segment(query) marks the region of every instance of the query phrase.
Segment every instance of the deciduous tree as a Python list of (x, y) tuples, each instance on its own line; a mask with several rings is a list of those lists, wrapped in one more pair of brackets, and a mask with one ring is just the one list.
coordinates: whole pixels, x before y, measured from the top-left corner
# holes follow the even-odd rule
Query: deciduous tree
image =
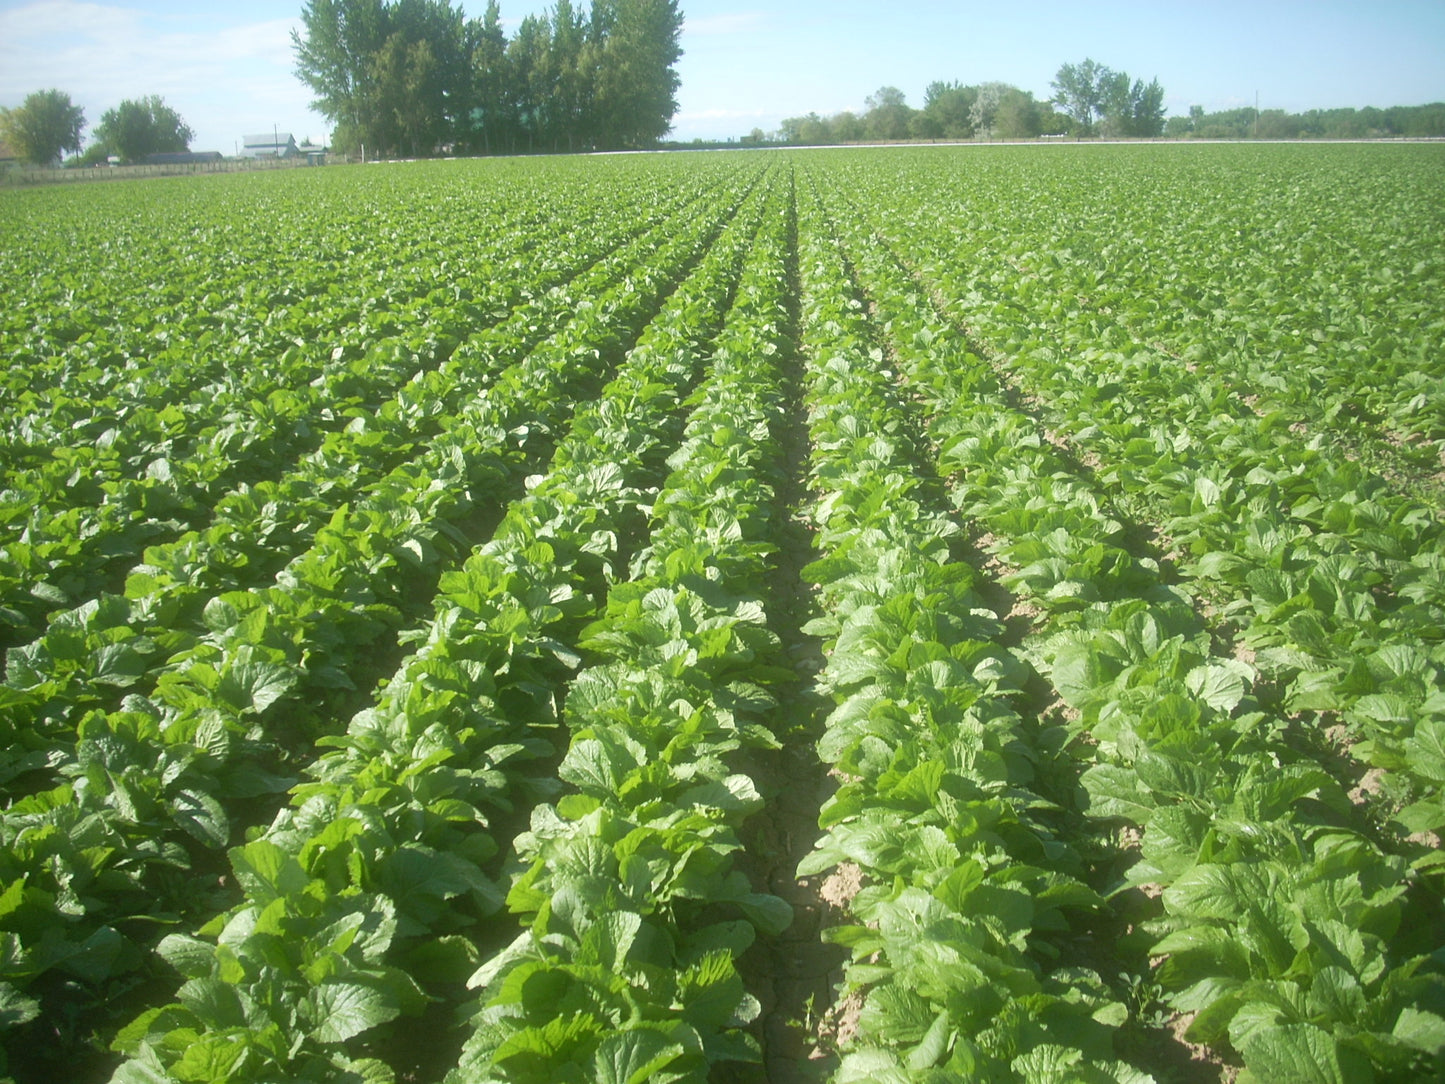
[(683, 17), (676, 0), (606, 0), (597, 0), (593, 9), (604, 8), (610, 16), (599, 69), (596, 108), (596, 130), (601, 147), (626, 148), (649, 146), (667, 133), (677, 108), (676, 93), (681, 82), (674, 66), (683, 53), (680, 44)]
[(440, 144), (451, 140), (470, 109), (472, 64), (463, 12), (444, 0), (308, 0), (301, 12), (302, 30), (292, 31), (297, 76), (313, 90), (315, 108), (338, 126), (332, 143), (347, 150), (359, 145), (429, 154)]
[(195, 133), (175, 110), (166, 105), (162, 97), (153, 95), (142, 99), (126, 100), (104, 114), (94, 133), (99, 144), (128, 163), (137, 161), (150, 154), (188, 150)]
[(1055, 91), (1054, 101), (1075, 121), (1082, 135), (1093, 135), (1095, 120), (1102, 113), (1113, 72), (1087, 57), (1081, 64), (1063, 64), (1051, 84)]
[(898, 140), (907, 138), (911, 111), (907, 106), (904, 93), (896, 87), (884, 86), (870, 95), (864, 102), (868, 108), (864, 118), (868, 136), (873, 139), (884, 140)]
[(598, 0), (586, 11), (572, 0), (559, 0), (550, 12), (526, 16), (509, 42), (503, 30), (498, 2), (490, 0), (482, 19), (469, 21), (447, 0), (306, 0), (301, 29), (293, 34), (298, 76), (315, 91), (315, 106), (338, 125), (332, 144), (348, 149), (361, 142), (382, 149), (427, 153), (454, 141), (487, 150), (611, 148), (647, 146), (667, 132), (676, 109), (682, 16), (675, 0)]
[(86, 125), (83, 108), (73, 104), (67, 93), (54, 89), (31, 93), (18, 108), (0, 111), (0, 135), (25, 159), (39, 165), (49, 165), (57, 162), (65, 150), (80, 151), (81, 133)]
[(1040, 134), (1040, 113), (1038, 104), (1031, 93), (1009, 85), (1000, 98), (994, 117), (994, 132), (997, 137), (1005, 139), (1029, 139)]
[(864, 139), (866, 132), (861, 118), (856, 114), (850, 111), (844, 111), (830, 119), (832, 137), (835, 142), (858, 142)]
[(383, 0), (307, 0), (300, 13), (303, 30), (292, 30), (292, 40), (297, 62), (296, 76), (314, 91), (313, 106), (339, 127), (332, 144), (344, 146), (352, 142), (365, 143), (371, 121), (370, 84), (375, 56), (386, 42), (388, 21)]
[(498, 0), (489, 0), (482, 21), (470, 24), (472, 82), (472, 107), (469, 117), (469, 124), (482, 150), (487, 153), (501, 149), (515, 130), (515, 110), (509, 94), (510, 78), (506, 53), (507, 47), (506, 35), (501, 25)]
[(972, 110), (980, 88), (973, 86), (965, 86), (957, 82), (934, 81), (926, 87), (923, 112), (930, 116), (937, 124), (943, 137), (953, 139), (971, 139), (974, 134)]
[(1164, 126), (1163, 89), (1156, 77), (1148, 86), (1140, 80), (1131, 81), (1127, 72), (1113, 70), (1090, 59), (1078, 64), (1063, 64), (1052, 83), (1055, 93), (1053, 100), (1074, 120), (1079, 135), (1091, 135), (1098, 131), (1107, 136), (1155, 137), (1162, 133)]
[(508, 70), (512, 80), (511, 94), (516, 106), (519, 134), (526, 136), (526, 150), (535, 150), (535, 140), (546, 137), (550, 128), (550, 98), (552, 86), (548, 27), (543, 16), (530, 15), (522, 20), (517, 33), (507, 47)]
[(1127, 73), (1104, 69), (1099, 81), (1099, 88), (1102, 101), (1100, 110), (1101, 116), (1098, 126), (1099, 134), (1115, 138), (1129, 135), (1132, 118), (1129, 77)]
[(1131, 103), (1133, 122), (1133, 135), (1148, 138), (1157, 137), (1163, 133), (1165, 120), (1164, 91), (1156, 76), (1147, 86), (1137, 81), (1131, 95)]

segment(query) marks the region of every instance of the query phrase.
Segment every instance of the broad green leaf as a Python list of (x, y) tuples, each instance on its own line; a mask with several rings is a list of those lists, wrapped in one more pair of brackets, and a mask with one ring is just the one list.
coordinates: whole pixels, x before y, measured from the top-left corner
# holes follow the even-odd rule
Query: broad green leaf
[(221, 1084), (234, 1079), (234, 1072), (247, 1053), (250, 1044), (245, 1030), (232, 1030), (225, 1032), (202, 1035), (197, 1041), (189, 1043), (170, 1071), (176, 1079), (202, 1084), (207, 1081)]
[(10, 983), (0, 983), (0, 1031), (28, 1023), (40, 1015), (40, 1002), (22, 993)]
[(181, 934), (169, 934), (156, 945), (158, 954), (185, 977), (192, 979), (201, 978), (210, 975), (216, 955), (215, 945)]
[(1242, 894), (1233, 870), (1220, 865), (1206, 863), (1195, 866), (1164, 891), (1165, 905), (1172, 914), (1199, 918), (1231, 920), (1247, 913), (1251, 901), (1247, 893)]
[(110, 1084), (175, 1084), (176, 1079), (156, 1057), (153, 1053), (147, 1051), (148, 1059), (143, 1061), (133, 1058), (122, 1063), (110, 1078)]
[(91, 934), (76, 948), (66, 954), (59, 965), (64, 971), (96, 987), (120, 971), (127, 969), (125, 962), (126, 955), (135, 951), (123, 935), (111, 927), (101, 927)]
[(132, 646), (124, 643), (104, 645), (95, 651), (92, 681), (124, 688), (135, 684), (145, 673), (147, 668), (145, 660)]
[(920, 1044), (937, 1023), (938, 1012), (935, 1005), (914, 990), (907, 989), (899, 982), (882, 983), (870, 991), (859, 1016), (859, 1026), (866, 1035), (884, 1037), (893, 1044)]
[(1322, 968), (1312, 977), (1309, 994), (1309, 1007), (1312, 1018), (1322, 1018), (1325, 1022), (1346, 1024), (1364, 1019), (1366, 1010), (1366, 996), (1355, 976), (1343, 968), (1331, 966)]
[(947, 1010), (940, 1012), (917, 1046), (908, 1054), (907, 1061), (908, 1068), (915, 1071), (929, 1068), (938, 1064), (948, 1051), (950, 1035), (953, 1031)]
[(321, 984), (313, 990), (309, 998), (314, 1036), (320, 1042), (343, 1042), (371, 1028), (396, 1018), (400, 1013), (381, 990), (366, 985), (343, 982)]
[(770, 894), (750, 893), (736, 901), (750, 921), (766, 936), (779, 936), (791, 926), (794, 917), (792, 907), (779, 897)]
[(1445, 1051), (1445, 1017), (1408, 1006), (1401, 1010), (1392, 1032), (1393, 1037), (1413, 1048), (1438, 1056)]
[(685, 965), (693, 962), (711, 952), (722, 950), (734, 958), (741, 956), (756, 941), (756, 929), (750, 921), (737, 920), (709, 925), (687, 935), (678, 948), (677, 957), (679, 962)]
[(1090, 766), (1079, 779), (1089, 796), (1088, 814), (1100, 818), (1121, 818), (1139, 825), (1147, 824), (1153, 811), (1154, 799), (1143, 786), (1136, 772), (1123, 766), (1102, 763)]
[(246, 1016), (237, 987), (219, 980), (204, 977), (189, 979), (177, 992), (177, 999), (189, 1009), (211, 1030), (246, 1027)]
[(295, 671), (273, 663), (258, 661), (243, 661), (229, 668), (222, 679), (219, 694), (242, 711), (248, 708), (258, 713), (262, 712), (282, 697), (297, 683), (298, 675)]
[(619, 749), (614, 745), (608, 745), (597, 739), (584, 739), (572, 743), (558, 771), (559, 777), (587, 793), (600, 797), (615, 795), (618, 785), (626, 772), (636, 767), (636, 762), (630, 758), (620, 763), (618, 759)]
[(1369, 1063), (1362, 1054), (1341, 1045), (1327, 1032), (1307, 1024), (1280, 1024), (1276, 1026), (1255, 1028), (1244, 1035), (1237, 1035), (1231, 1028), (1231, 1038), (1252, 1075), (1262, 1081), (1289, 1081), (1294, 1084), (1369, 1084), (1375, 1077)]
[(678, 996), (684, 1006), (684, 1018), (701, 1032), (705, 1033), (724, 1027), (737, 1015), (745, 997), (743, 984), (731, 958), (726, 952), (718, 951), (705, 956), (679, 977)]
[(395, 1084), (396, 1078), (390, 1067), (384, 1062), (375, 1058), (352, 1059), (338, 1056), (333, 1062), (348, 1075), (340, 1079), (340, 1084)]
[(309, 882), (309, 878), (296, 859), (271, 842), (263, 839), (230, 850), (231, 863), (237, 879), (250, 898), (259, 903), (267, 903), (274, 899), (300, 890)]
[(613, 971), (620, 973), (642, 925), (642, 916), (630, 911), (611, 911), (601, 916), (583, 935), (583, 945), (587, 962), (596, 964)]
[(1205, 665), (1193, 668), (1185, 677), (1185, 684), (1190, 690), (1215, 709), (1224, 712), (1232, 712), (1244, 697), (1255, 676), (1253, 669), (1243, 662), (1233, 659), (1213, 660)]
[(835, 1079), (838, 1084), (914, 1084), (915, 1076), (902, 1065), (893, 1051), (871, 1046), (848, 1053), (841, 1061)]
[(1414, 774), (1437, 783), (1445, 784), (1445, 720), (1435, 719), (1421, 719), (1416, 726), (1414, 734), (1406, 743), (1410, 771)]
[(211, 847), (219, 849), (225, 847), (229, 839), (230, 831), (229, 821), (221, 804), (210, 794), (194, 789), (185, 789), (176, 793), (172, 800), (172, 816), (177, 825), (199, 841)]
[(474, 972), (467, 981), (467, 987), (472, 990), (488, 986), (531, 951), (533, 946), (533, 936), (531, 930), (523, 930), (507, 947), (498, 952)]
[(25, 880), (22, 878), (11, 881), (0, 895), (0, 919), (4, 919), (13, 914), (24, 905), (25, 895)]
[(1171, 932), (1150, 949), (1151, 956), (1170, 956), (1161, 967), (1161, 978), (1176, 986), (1208, 980), (1223, 981), (1230, 978), (1242, 980), (1250, 976), (1249, 956), (1232, 930), (1206, 925), (1195, 925)]
[(661, 1031), (650, 1028), (636, 1028), (609, 1035), (600, 1043), (593, 1059), (593, 1069), (590, 1079), (600, 1084), (642, 1084), (646, 1081), (675, 1079), (672, 1074), (663, 1073), (666, 1068), (688, 1055), (686, 1048)]
[(428, 939), (409, 948), (405, 955), (404, 967), (419, 983), (463, 983), (476, 971), (481, 958), (477, 948), (470, 939), (457, 935), (448, 935)]
[(614, 1030), (588, 1014), (576, 1013), (564, 1019), (553, 1018), (540, 1026), (529, 1026), (510, 1034), (494, 1053), (494, 1062), (500, 1066), (508, 1066), (508, 1071), (531, 1073), (535, 1079), (549, 1079), (556, 1064), (571, 1060), (580, 1047), (592, 1045), (601, 1036)]

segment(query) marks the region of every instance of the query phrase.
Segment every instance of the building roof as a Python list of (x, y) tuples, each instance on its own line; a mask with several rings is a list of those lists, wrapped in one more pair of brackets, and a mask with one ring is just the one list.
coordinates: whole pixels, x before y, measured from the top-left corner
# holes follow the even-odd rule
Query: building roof
[(248, 147), (266, 148), (291, 145), (295, 142), (292, 133), (266, 133), (255, 135), (243, 135), (243, 146)]

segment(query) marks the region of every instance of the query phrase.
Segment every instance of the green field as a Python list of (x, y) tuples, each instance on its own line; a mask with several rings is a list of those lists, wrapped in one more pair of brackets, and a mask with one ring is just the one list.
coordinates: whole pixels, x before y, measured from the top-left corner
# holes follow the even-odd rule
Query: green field
[(1438, 145), (1052, 145), (444, 161), (0, 191), (0, 469), (0, 1044), (15, 1082), (568, 1081), (1410, 1082), (1445, 1076), (1445, 148)]

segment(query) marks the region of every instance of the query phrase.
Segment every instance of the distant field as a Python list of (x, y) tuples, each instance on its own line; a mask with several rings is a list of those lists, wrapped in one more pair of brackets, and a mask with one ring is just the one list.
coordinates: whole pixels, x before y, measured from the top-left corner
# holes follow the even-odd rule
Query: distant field
[(1012, 1081), (1419, 1081), (1445, 1075), (1445, 146), (1166, 146), (869, 149), (435, 162), (0, 191), (0, 470), (0, 1040), (14, 1081)]

